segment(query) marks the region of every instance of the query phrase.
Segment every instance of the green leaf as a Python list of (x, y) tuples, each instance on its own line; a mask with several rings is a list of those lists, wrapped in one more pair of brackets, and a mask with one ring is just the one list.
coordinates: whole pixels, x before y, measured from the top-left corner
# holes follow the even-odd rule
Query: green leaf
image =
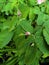
[(14, 30), (16, 25), (20, 25), (18, 24), (20, 23), (17, 17), (15, 16), (13, 16), (11, 20), (9, 18), (7, 22), (7, 20), (3, 23), (3, 27), (2, 30), (4, 30), (8, 29), (10, 31)]
[(11, 57), (7, 60), (5, 64), (8, 65), (12, 65), (10, 64), (15, 65), (16, 61), (16, 57), (12, 56), (14, 57)]
[(26, 4), (20, 3), (19, 5), (19, 9), (21, 12), (22, 17), (25, 18), (28, 16), (29, 12), (29, 8)]
[(34, 12), (34, 14), (39, 14), (40, 12), (40, 10), (38, 6), (35, 6), (33, 10)]
[(45, 30), (47, 29), (43, 29), (43, 34), (48, 45), (49, 45), (49, 33)]
[(31, 36), (30, 36), (26, 39), (25, 40), (25, 36), (19, 36), (19, 37), (15, 39), (15, 44), (18, 51), (18, 55), (21, 56), (21, 54), (23, 54), (26, 50), (27, 46), (31, 44), (30, 43), (34, 42), (33, 41), (33, 37)]
[(13, 32), (3, 31), (1, 32), (0, 33), (0, 48), (2, 48), (6, 46), (10, 41), (13, 35)]
[(46, 13), (49, 14), (49, 1), (47, 1), (46, 6)]
[[(35, 47), (37, 46), (33, 47), (28, 46), (26, 50), (25, 59), (24, 58), (26, 65), (39, 65), (39, 61), (41, 54), (41, 52)], [(36, 63), (35, 61), (36, 59)]]
[[(43, 24), (45, 25), (43, 25), (48, 33), (49, 33), (48, 29), (49, 31), (49, 20), (48, 20)], [(49, 19), (49, 18), (48, 17), (48, 19)]]
[(29, 5), (33, 6), (37, 4), (37, 1), (35, 0), (28, 0), (29, 4)]
[(35, 37), (35, 42), (37, 46), (43, 54), (45, 57), (49, 56), (49, 50), (42, 36), (41, 37), (42, 30), (40, 29), (36, 32)]
[(38, 16), (37, 21), (36, 21), (38, 25), (41, 25), (48, 20), (49, 16), (41, 12), (38, 14)]
[(33, 8), (30, 8), (29, 14), (29, 18), (32, 22), (33, 21), (35, 17), (34, 10)]
[(22, 28), (26, 31), (33, 33), (33, 28), (30, 23), (29, 21), (25, 20), (20, 23), (20, 24)]
[(7, 1), (5, 0), (0, 0), (0, 12), (2, 9), (4, 5), (5, 7), (5, 4), (3, 4)]
[(15, 6), (17, 2), (16, 0), (12, 0), (8, 1), (7, 5), (6, 3), (2, 10), (2, 12), (8, 12), (6, 13), (11, 12), (12, 14), (12, 11)]

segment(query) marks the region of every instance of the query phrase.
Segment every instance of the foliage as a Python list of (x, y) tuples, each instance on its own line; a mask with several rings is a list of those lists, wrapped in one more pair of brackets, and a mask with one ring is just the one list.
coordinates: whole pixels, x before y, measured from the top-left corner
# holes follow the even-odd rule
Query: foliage
[[(0, 65), (12, 65), (10, 64), (15, 65), (40, 65), (39, 61), (41, 62), (42, 60), (48, 57), (49, 57), (49, 0), (45, 0), (47, 1), (40, 4), (37, 3), (37, 0), (0, 0), (0, 56), (1, 62), (0, 60)], [(30, 34), (28, 34), (29, 31)], [(27, 32), (27, 35), (26, 33)]]

